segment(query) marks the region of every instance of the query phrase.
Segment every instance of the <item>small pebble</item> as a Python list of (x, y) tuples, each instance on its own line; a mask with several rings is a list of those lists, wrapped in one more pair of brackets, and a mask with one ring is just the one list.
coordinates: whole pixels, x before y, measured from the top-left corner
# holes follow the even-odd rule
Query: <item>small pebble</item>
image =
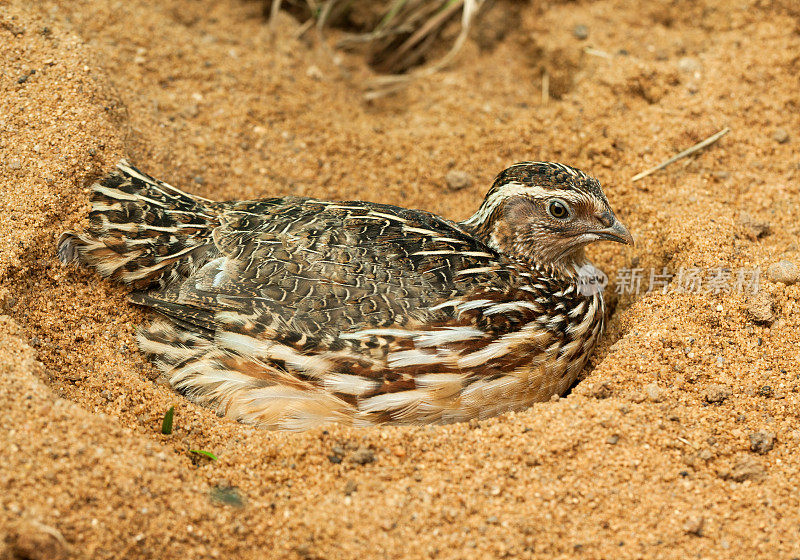
[(630, 400), (635, 403), (641, 403), (645, 401), (647, 397), (643, 392), (638, 391), (633, 393), (630, 396)]
[(348, 479), (345, 485), (344, 491), (345, 495), (349, 496), (350, 495), (354, 493), (357, 489), (358, 485), (357, 484), (354, 480), (350, 479)]
[(595, 398), (600, 399), (604, 399), (608, 398), (612, 396), (613, 392), (611, 388), (607, 382), (600, 382), (592, 385), (588, 391), (589, 395)]
[(449, 189), (454, 190), (459, 190), (470, 187), (472, 184), (472, 179), (466, 172), (457, 170), (451, 170), (445, 175), (445, 180)]
[(21, 169), (22, 165), (21, 160), (18, 158), (10, 158), (8, 161), (8, 165), (10, 169), (14, 170), (18, 170)]
[(647, 396), (647, 399), (653, 402), (660, 402), (663, 397), (663, 392), (656, 383), (651, 383), (646, 385), (644, 389)]
[(789, 135), (786, 130), (782, 128), (777, 128), (773, 133), (772, 138), (778, 143), (783, 144), (789, 142)]
[(748, 300), (745, 307), (745, 312), (755, 323), (769, 326), (773, 324), (776, 318), (775, 312), (776, 304), (774, 297), (766, 292), (759, 292)]
[(531, 467), (537, 466), (541, 464), (541, 459), (537, 456), (529, 456), (531, 457), (526, 457), (524, 462), (526, 466)]
[(74, 552), (58, 529), (35, 521), (23, 521), (13, 528), (9, 535), (10, 543), (9, 558), (32, 559), (66, 560), (73, 557)]
[(362, 446), (355, 451), (350, 458), (351, 461), (361, 465), (364, 465), (375, 461), (375, 457), (374, 452), (370, 449)]
[(765, 454), (773, 449), (776, 437), (775, 433), (771, 432), (754, 432), (749, 434), (750, 446), (751, 451), (761, 454)]
[(615, 434), (610, 436), (606, 439), (606, 443), (610, 445), (616, 445), (620, 438), (618, 437), (620, 436)]
[(217, 504), (233, 506), (239, 508), (244, 507), (244, 500), (238, 488), (231, 486), (227, 483), (223, 482), (214, 487), (210, 490), (209, 497), (212, 502)]
[(766, 476), (766, 471), (764, 467), (754, 459), (748, 458), (743, 458), (737, 462), (729, 472), (723, 473), (723, 478), (727, 478), (738, 482), (742, 482), (749, 480), (757, 482), (763, 480)]
[(199, 105), (192, 103), (185, 105), (181, 111), (181, 114), (188, 117), (193, 118), (198, 116), (200, 112)]
[(573, 36), (580, 40), (586, 40), (589, 35), (589, 30), (587, 26), (582, 24), (578, 24), (573, 29)]
[(722, 385), (710, 385), (706, 390), (704, 398), (709, 403), (721, 403), (725, 401), (731, 395), (731, 391), (729, 388)]
[(769, 266), (767, 270), (767, 275), (769, 279), (775, 282), (780, 282), (788, 285), (797, 282), (800, 278), (800, 269), (793, 263), (789, 261), (783, 260)]
[[(3, 23), (2, 28), (7, 31), (11, 33), (16, 37), (25, 33), (25, 28), (20, 26), (16, 25), (7, 19)], [(11, 19), (17, 19), (13, 15)]]
[(702, 536), (705, 520), (702, 516), (696, 515), (689, 517), (685, 522), (683, 526), (684, 531), (688, 534), (690, 534), (698, 537)]
[(678, 69), (683, 72), (689, 73), (693, 73), (698, 72), (702, 69), (702, 65), (696, 58), (690, 57), (682, 57), (678, 62)]
[(306, 71), (306, 75), (310, 78), (316, 81), (320, 81), (324, 78), (322, 71), (316, 65), (310, 65)]
[(771, 232), (771, 224), (767, 221), (763, 221), (755, 219), (746, 213), (742, 213), (739, 218), (739, 223), (745, 234), (749, 239), (754, 241), (770, 234)]

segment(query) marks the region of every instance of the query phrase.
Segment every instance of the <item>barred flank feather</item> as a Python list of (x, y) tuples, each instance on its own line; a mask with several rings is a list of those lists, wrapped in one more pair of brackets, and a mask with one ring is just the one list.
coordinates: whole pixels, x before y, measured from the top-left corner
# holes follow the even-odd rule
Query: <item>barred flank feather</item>
[(92, 210), (89, 215), (91, 225), (86, 233), (64, 232), (58, 242), (58, 255), (63, 264), (76, 262), (96, 268), (101, 275), (130, 285), (140, 290), (158, 285), (163, 286), (179, 276), (185, 276), (194, 270), (194, 264), (210, 240), (211, 231), (218, 223), (213, 202), (183, 192), (149, 176), (122, 160), (113, 171), (91, 186)]

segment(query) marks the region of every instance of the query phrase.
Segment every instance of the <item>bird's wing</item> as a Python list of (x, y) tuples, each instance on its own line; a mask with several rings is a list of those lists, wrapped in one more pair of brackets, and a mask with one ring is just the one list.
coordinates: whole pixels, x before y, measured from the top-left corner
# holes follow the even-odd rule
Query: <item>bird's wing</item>
[[(213, 231), (216, 251), (209, 252), (208, 262), (188, 278), (161, 291), (134, 296), (134, 300), (183, 323), (214, 331), (223, 328), (284, 339), (307, 350), (335, 350), (352, 345), (358, 334), (383, 329), (384, 333), (436, 328), (470, 327), (497, 336), (514, 330), (542, 311), (531, 295), (512, 288), (514, 271), (502, 257), (461, 230), (457, 225), (425, 212), (361, 202), (332, 203), (308, 199), (285, 198), (233, 203), (221, 216), (221, 225)], [(449, 338), (457, 341), (458, 334), (450, 332)], [(522, 297), (527, 303), (515, 305)]]

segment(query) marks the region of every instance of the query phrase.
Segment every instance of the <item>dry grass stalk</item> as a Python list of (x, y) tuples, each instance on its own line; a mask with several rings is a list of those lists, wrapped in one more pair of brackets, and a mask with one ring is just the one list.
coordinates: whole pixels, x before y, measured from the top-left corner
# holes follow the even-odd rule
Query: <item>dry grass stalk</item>
[[(349, 34), (337, 43), (340, 48), (364, 46), (371, 52), (371, 64), (374, 68), (387, 74), (373, 78), (362, 84), (367, 100), (376, 99), (401, 89), (413, 81), (436, 73), (451, 63), (464, 44), (477, 13), (485, 0), (391, 0), (374, 28), (362, 33)], [(332, 55), (324, 39), (324, 30), (335, 17), (358, 7), (353, 0), (307, 0), (307, 11), (315, 22), (320, 44)], [(441, 33), (447, 23), (461, 11), (461, 28), (451, 48), (439, 59), (423, 66), (419, 66), (439, 43)], [(281, 0), (272, 0), (269, 16), (273, 19), (281, 5)], [(374, 5), (367, 4), (365, 10), (374, 9)]]
[(693, 154), (714, 143), (731, 130), (727, 127), (722, 130), (689, 148), (668, 159), (656, 166), (632, 177), (632, 181), (635, 182), (652, 174), (683, 158)]

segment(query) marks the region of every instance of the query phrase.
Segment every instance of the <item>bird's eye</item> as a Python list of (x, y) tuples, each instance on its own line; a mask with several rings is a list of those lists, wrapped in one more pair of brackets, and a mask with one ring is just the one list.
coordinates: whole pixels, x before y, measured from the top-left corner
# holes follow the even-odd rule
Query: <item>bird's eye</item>
[(567, 207), (566, 203), (560, 200), (552, 200), (548, 205), (548, 213), (554, 218), (560, 220), (564, 220), (570, 218), (570, 213)]

